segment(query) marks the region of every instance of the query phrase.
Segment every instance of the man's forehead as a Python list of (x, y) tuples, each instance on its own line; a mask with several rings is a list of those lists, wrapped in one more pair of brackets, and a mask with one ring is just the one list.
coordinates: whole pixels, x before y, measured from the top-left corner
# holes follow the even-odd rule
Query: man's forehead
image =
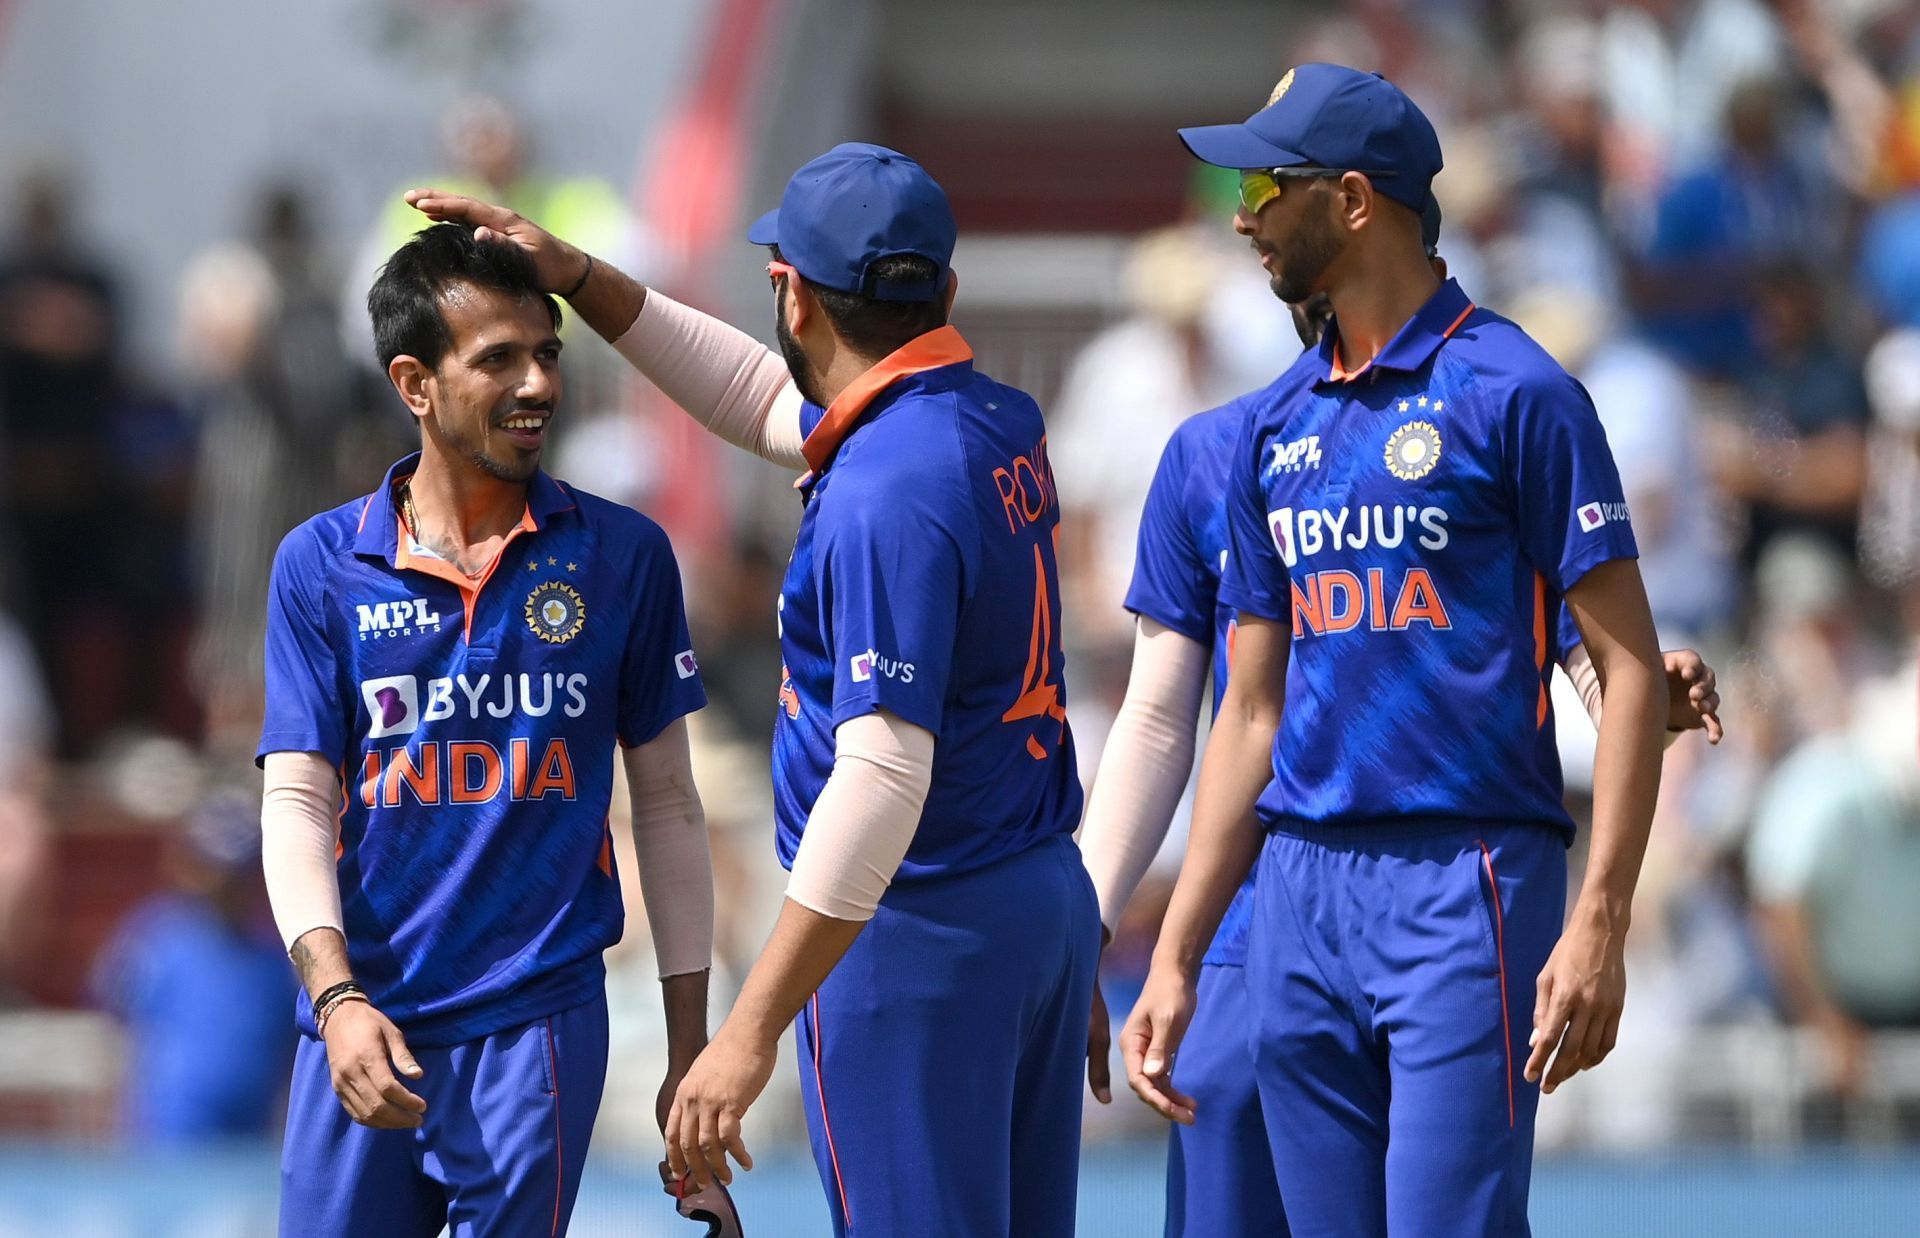
[(551, 311), (544, 298), (532, 295), (521, 295), (459, 281), (443, 287), (438, 297), (443, 318), (457, 341), (464, 345), (487, 339), (502, 339), (532, 336), (545, 339), (555, 335)]

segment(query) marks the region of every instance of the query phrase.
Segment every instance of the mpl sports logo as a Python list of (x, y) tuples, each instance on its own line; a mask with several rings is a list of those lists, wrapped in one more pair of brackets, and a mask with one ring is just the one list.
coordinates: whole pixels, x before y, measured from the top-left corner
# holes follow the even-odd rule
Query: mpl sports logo
[(850, 658), (850, 674), (853, 682), (869, 682), (877, 675), (906, 684), (913, 682), (916, 666), (912, 663), (890, 658), (870, 648)]
[(440, 631), (441, 617), (423, 597), (392, 601), (356, 604), (359, 639), (411, 636), (419, 633)]
[(1623, 502), (1589, 502), (1577, 508), (1577, 516), (1581, 530), (1588, 533), (1594, 532), (1607, 523), (1630, 523), (1629, 506)]
[(1318, 469), (1322, 459), (1318, 436), (1314, 435), (1285, 443), (1272, 443), (1270, 460), (1263, 472), (1263, 480), (1269, 479), (1278, 474), (1299, 472), (1309, 468)]

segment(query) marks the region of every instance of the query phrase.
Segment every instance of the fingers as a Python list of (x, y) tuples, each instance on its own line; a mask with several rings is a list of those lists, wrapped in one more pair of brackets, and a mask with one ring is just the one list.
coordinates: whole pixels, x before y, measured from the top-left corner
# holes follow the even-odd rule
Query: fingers
[(410, 1052), (403, 1035), (396, 1026), (389, 1021), (383, 1030), (389, 1056), (400, 1073), (411, 1079), (419, 1079), (424, 1075), (424, 1071)]
[(1559, 1044), (1559, 1050), (1548, 1067), (1542, 1085), (1542, 1093), (1551, 1094), (1563, 1082), (1577, 1073), (1586, 1064), (1585, 1047), (1589, 1034), (1596, 1030), (1591, 1026), (1594, 1021), (1590, 1012), (1583, 1007), (1573, 1011), (1567, 1022), (1567, 1029)]
[(688, 1176), (689, 1170), (687, 1159), (682, 1147), (681, 1131), (686, 1118), (686, 1109), (677, 1094), (666, 1121), (664, 1136), (668, 1166), (676, 1181), (682, 1181)]
[[(720, 1116), (718, 1127), (720, 1142), (723, 1147), (744, 1170), (750, 1171), (753, 1167), (752, 1158), (744, 1143), (740, 1121), (738, 1117), (730, 1112), (723, 1112)], [(726, 1181), (731, 1182), (731, 1174)]]
[(1550, 967), (1539, 976), (1533, 1022), (1533, 1032), (1529, 1042), (1531, 1050), (1522, 1076), (1528, 1081), (1536, 1083), (1540, 1081), (1550, 1055), (1559, 1044), (1566, 1027), (1566, 1013), (1563, 1002), (1556, 1000), (1553, 972)]
[(445, 192), (432, 188), (416, 188), (406, 192), (404, 198), (411, 205), (436, 222), (450, 221), (503, 228), (514, 217), (514, 213), (506, 208), (458, 194)]
[(1590, 1052), (1589, 1067), (1597, 1066), (1609, 1056), (1617, 1044), (1620, 1019), (1619, 1013), (1615, 1013), (1602, 1021), (1596, 1048)]
[(1089, 1023), (1087, 1077), (1092, 1094), (1102, 1104), (1111, 1104), (1111, 1084), (1109, 1058), (1111, 1046), (1111, 1032), (1103, 1002), (1095, 1000)]
[(1724, 736), (1724, 727), (1716, 712), (1706, 712), (1702, 715), (1709, 744), (1718, 745)]
[(1183, 1029), (1176, 1027), (1172, 1019), (1159, 1015), (1151, 1015), (1143, 1029), (1132, 1029), (1137, 1047), (1130, 1045), (1128, 1051), (1130, 1086), (1140, 1098), (1164, 1117), (1190, 1126), (1195, 1120), (1195, 1106), (1193, 1100), (1173, 1087), (1171, 1080), (1172, 1065)]

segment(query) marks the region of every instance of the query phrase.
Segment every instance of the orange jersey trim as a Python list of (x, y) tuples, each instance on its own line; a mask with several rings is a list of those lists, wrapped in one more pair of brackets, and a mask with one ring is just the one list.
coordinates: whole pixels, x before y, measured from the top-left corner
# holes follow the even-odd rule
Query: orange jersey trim
[(874, 399), (892, 384), (917, 373), (972, 360), (975, 353), (954, 326), (943, 326), (915, 338), (856, 378), (835, 398), (802, 446), (803, 457), (816, 474), (824, 470), (827, 463)]

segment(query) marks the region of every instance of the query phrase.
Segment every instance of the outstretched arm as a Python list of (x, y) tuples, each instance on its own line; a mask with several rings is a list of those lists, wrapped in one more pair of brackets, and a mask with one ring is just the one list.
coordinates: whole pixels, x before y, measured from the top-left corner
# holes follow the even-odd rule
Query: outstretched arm
[(801, 399), (781, 358), (736, 328), (656, 293), (610, 264), (602, 262), (505, 207), (428, 188), (409, 190), (405, 199), (432, 220), (471, 226), (479, 239), (494, 238), (517, 245), (533, 257), (543, 291), (565, 297), (576, 313), (675, 403), (714, 434), (779, 465), (802, 469), (800, 419)]

